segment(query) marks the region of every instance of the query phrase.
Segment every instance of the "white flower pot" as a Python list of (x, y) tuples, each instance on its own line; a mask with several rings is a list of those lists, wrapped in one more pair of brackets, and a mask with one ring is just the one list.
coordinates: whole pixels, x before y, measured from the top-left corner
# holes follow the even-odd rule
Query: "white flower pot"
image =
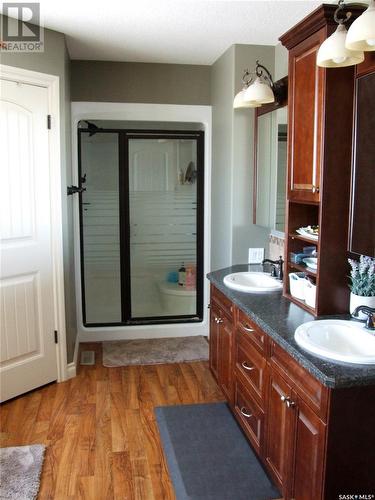
[[(350, 313), (352, 314), (356, 307), (360, 306), (361, 305), (367, 306), (373, 308), (375, 308), (375, 296), (367, 297), (355, 295), (356, 294), (351, 293), (350, 296)], [(363, 319), (363, 320), (367, 319), (367, 315), (363, 314), (365, 313), (360, 312), (358, 316), (359, 319)]]

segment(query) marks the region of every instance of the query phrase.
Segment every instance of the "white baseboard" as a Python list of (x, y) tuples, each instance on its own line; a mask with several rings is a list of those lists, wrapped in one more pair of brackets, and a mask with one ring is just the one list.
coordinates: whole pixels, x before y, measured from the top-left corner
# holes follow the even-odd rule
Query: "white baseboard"
[(146, 325), (124, 327), (100, 328), (84, 328), (80, 329), (78, 337), (80, 342), (93, 342), (117, 340), (149, 339), (160, 338), (184, 337), (202, 335), (207, 336), (209, 328), (206, 322), (195, 324), (190, 324), (156, 325), (144, 326)]
[(79, 347), (79, 335), (77, 331), (75, 346), (73, 358), (72, 362), (67, 364), (66, 375), (67, 375), (66, 379), (69, 379), (75, 377), (77, 372), (78, 357)]

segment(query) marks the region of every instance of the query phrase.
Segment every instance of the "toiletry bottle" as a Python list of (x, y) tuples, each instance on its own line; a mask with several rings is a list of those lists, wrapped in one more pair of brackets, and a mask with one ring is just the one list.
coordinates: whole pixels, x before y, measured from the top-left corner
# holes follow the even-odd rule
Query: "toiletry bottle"
[(186, 269), (184, 265), (184, 263), (182, 263), (182, 265), (179, 270), (179, 274), (178, 272), (179, 277), (178, 282), (180, 286), (185, 286), (186, 282)]
[(182, 169), (180, 167), (178, 174), (178, 183), (179, 185), (183, 185), (184, 183), (184, 174)]

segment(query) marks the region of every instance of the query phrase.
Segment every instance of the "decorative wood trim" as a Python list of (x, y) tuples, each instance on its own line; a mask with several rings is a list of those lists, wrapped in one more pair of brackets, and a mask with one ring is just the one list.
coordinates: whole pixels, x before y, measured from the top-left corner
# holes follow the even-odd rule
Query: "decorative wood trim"
[[(279, 37), (279, 41), (289, 50), (310, 36), (317, 31), (324, 27), (327, 27), (327, 36), (329, 36), (335, 29), (337, 25), (333, 18), (333, 15), (338, 5), (323, 4), (303, 19), (296, 25), (281, 36)], [(350, 6), (346, 7), (352, 12), (352, 16), (348, 24), (349, 25), (365, 10), (365, 6)]]

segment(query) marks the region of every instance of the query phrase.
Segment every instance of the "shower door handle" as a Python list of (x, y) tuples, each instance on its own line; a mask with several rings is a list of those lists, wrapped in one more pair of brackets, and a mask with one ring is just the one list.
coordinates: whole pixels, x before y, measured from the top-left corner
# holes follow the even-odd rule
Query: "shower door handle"
[(76, 193), (82, 193), (82, 192), (86, 191), (86, 188), (74, 186), (72, 185), (67, 187), (67, 196), (72, 195)]

